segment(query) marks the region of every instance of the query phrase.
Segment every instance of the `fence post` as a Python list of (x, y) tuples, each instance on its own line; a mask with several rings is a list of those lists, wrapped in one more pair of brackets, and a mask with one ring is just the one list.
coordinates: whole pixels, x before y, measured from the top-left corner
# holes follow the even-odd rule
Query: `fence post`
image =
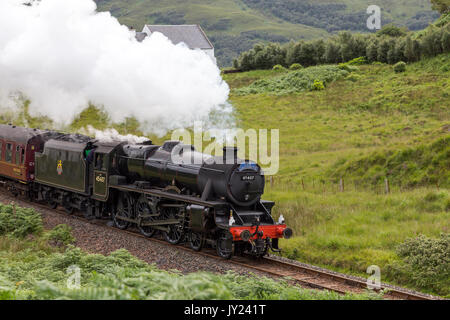
[(305, 190), (305, 187), (303, 177), (301, 180), (303, 190)]
[(339, 184), (339, 186), (340, 192), (344, 192), (344, 182), (343, 178), (341, 178)]
[(390, 187), (388, 178), (385, 178), (385, 193), (388, 194), (390, 193)]
[(271, 189), (273, 186), (274, 180), (272, 175), (271, 177), (270, 175), (270, 183)]

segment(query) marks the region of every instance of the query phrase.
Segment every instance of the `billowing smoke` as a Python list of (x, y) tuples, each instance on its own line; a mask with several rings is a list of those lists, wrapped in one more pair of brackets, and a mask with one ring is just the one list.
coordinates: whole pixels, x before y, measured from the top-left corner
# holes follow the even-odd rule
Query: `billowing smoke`
[(198, 50), (191, 50), (182, 44), (175, 45), (158, 32), (140, 43), (135, 40), (135, 32), (131, 31), (106, 12), (98, 13), (93, 0), (44, 0), (31, 2), (32, 6), (24, 5), (25, 0), (0, 0), (0, 106), (10, 108), (15, 100), (10, 98), (19, 92), (31, 101), (29, 111), (32, 116), (42, 115), (51, 118), (56, 124), (67, 124), (90, 103), (104, 108), (114, 122), (119, 122), (130, 116), (136, 117), (142, 125), (145, 132), (161, 133), (168, 129), (190, 126), (194, 120), (203, 119), (215, 110), (220, 110), (226, 103), (230, 88), (221, 78), (220, 71), (206, 54)]
[(136, 144), (143, 143), (149, 140), (148, 138), (129, 134), (125, 135), (121, 135), (117, 130), (112, 128), (104, 130), (97, 130), (91, 126), (87, 126), (84, 133), (95, 138), (97, 140), (104, 142), (125, 141), (130, 144)]

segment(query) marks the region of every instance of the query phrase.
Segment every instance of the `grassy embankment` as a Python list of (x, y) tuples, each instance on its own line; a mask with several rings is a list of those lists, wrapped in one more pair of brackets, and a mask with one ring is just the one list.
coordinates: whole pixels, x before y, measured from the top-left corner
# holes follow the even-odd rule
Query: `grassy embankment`
[[(33, 210), (0, 204), (0, 300), (19, 299), (194, 299), (293, 299), (297, 300), (318, 299), (380, 299), (379, 295), (368, 292), (366, 294), (342, 296), (334, 293), (303, 289), (289, 285), (285, 282), (279, 282), (266, 278), (246, 277), (231, 273), (221, 276), (210, 273), (200, 272), (183, 275), (177, 272), (167, 272), (139, 260), (123, 249), (113, 252), (107, 256), (86, 253), (70, 244), (74, 242), (68, 226), (60, 225), (51, 230), (43, 231), (42, 220), (39, 214)], [(76, 285), (75, 275), (77, 270), (72, 266), (79, 267), (80, 288), (68, 288), (67, 284)]]

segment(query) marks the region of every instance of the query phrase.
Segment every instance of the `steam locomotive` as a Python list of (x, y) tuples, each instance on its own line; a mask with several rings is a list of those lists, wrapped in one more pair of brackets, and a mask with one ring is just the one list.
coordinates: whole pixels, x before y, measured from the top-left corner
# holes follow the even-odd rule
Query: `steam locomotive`
[(75, 210), (83, 212), (87, 218), (111, 219), (117, 228), (125, 229), (131, 226), (137, 227), (143, 235), (150, 237), (159, 231), (171, 245), (187, 241), (192, 249), (198, 251), (207, 243), (215, 247), (219, 256), (228, 259), (234, 254), (246, 253), (259, 257), (264, 256), (269, 250), (278, 251), (278, 238), (291, 238), (292, 230), (286, 226), (282, 217), (276, 223), (271, 214), (274, 202), (262, 200), (265, 180), (261, 168), (253, 161), (238, 159), (236, 148), (224, 148), (224, 157), (211, 156), (197, 152), (193, 146), (185, 145), (178, 141), (167, 141), (162, 146), (154, 145), (150, 141), (133, 145), (123, 141), (101, 142), (81, 134), (66, 134), (54, 131), (25, 128), (11, 125), (0, 125), (0, 182), (15, 195), (26, 195), (30, 200), (45, 202), (53, 208), (61, 205), (69, 215)]

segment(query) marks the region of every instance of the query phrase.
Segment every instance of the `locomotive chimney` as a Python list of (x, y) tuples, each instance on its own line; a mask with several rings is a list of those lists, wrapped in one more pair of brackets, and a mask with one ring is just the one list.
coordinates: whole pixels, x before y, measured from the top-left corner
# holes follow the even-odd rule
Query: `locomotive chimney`
[(235, 164), (237, 161), (237, 156), (238, 148), (236, 147), (229, 147), (225, 146), (223, 149), (223, 159), (225, 164)]

